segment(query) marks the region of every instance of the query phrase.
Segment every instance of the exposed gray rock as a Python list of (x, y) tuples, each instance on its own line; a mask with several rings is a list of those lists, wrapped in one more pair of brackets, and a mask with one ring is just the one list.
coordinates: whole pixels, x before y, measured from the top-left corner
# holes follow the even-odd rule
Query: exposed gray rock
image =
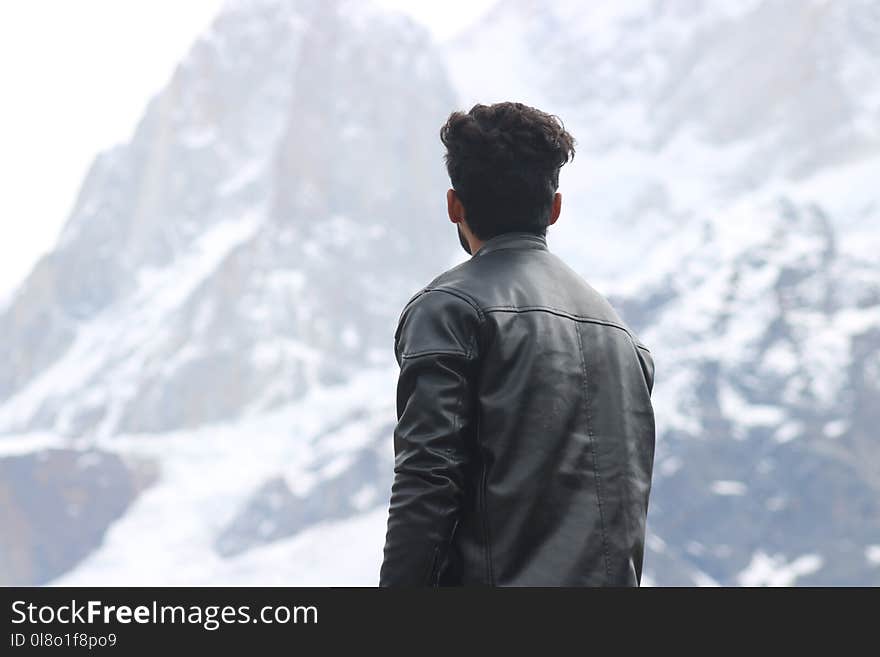
[(31, 586), (45, 583), (70, 569), (100, 545), (107, 528), (122, 516), (140, 492), (156, 480), (157, 472), (149, 462), (123, 460), (116, 454), (98, 450), (49, 449), (42, 451), (0, 458), (0, 545), (0, 586)]
[(270, 479), (254, 492), (241, 510), (218, 536), (215, 545), (217, 552), (226, 557), (233, 556), (254, 547), (291, 536), (317, 523), (342, 519), (385, 504), (389, 493), (393, 464), (381, 454), (388, 454), (381, 446), (391, 434), (393, 426), (377, 435), (377, 449), (367, 449), (359, 452), (349, 466), (336, 476), (322, 480), (302, 496), (294, 494), (283, 477)]

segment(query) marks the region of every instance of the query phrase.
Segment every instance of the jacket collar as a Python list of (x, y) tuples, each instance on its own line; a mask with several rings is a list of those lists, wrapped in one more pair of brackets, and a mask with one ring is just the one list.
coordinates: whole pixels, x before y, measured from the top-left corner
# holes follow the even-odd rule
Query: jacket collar
[(545, 237), (534, 233), (519, 231), (514, 231), (500, 234), (485, 241), (477, 251), (471, 257), (477, 257), (495, 251), (503, 249), (533, 249), (548, 250)]

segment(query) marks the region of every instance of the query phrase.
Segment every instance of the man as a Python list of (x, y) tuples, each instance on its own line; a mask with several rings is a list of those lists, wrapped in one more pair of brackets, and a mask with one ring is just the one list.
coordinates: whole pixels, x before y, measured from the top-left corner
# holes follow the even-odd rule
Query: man
[(448, 214), (470, 259), (442, 274), (413, 296), (402, 311), (395, 336), (395, 351), (400, 367), (397, 395), (398, 422), (394, 434), (395, 466), (380, 586), (488, 585), (493, 586), (636, 586), (640, 584), (655, 435), (651, 398), (654, 368), (650, 353), (599, 294), (547, 248), (546, 229), (560, 217), (559, 169), (574, 156), (574, 140), (556, 117), (522, 104), (506, 102), (452, 113), (440, 133), (452, 186), (447, 193)]

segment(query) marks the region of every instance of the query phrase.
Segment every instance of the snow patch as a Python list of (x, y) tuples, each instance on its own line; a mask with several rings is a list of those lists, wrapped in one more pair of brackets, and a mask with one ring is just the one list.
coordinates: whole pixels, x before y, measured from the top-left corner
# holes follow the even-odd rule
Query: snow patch
[(758, 550), (753, 556), (748, 566), (738, 575), (737, 580), (741, 586), (751, 587), (762, 586), (784, 587), (794, 585), (798, 578), (817, 572), (823, 566), (823, 558), (817, 554), (805, 554), (789, 562), (788, 563), (783, 555), (769, 555)]

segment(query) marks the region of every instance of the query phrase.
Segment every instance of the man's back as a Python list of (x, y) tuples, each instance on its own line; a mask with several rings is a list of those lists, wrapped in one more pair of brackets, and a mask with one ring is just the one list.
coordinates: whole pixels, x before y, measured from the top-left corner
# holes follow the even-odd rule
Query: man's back
[(654, 418), (650, 399), (654, 365), (648, 350), (628, 330), (607, 302), (546, 247), (545, 237), (526, 232), (508, 232), (486, 241), (470, 260), (442, 274), (411, 299), (402, 313), (394, 343), (401, 371), (398, 389), (398, 423), (395, 433), (395, 477), (380, 585), (438, 585), (475, 584), (540, 586), (589, 585), (636, 585), (640, 582), (654, 447)]

